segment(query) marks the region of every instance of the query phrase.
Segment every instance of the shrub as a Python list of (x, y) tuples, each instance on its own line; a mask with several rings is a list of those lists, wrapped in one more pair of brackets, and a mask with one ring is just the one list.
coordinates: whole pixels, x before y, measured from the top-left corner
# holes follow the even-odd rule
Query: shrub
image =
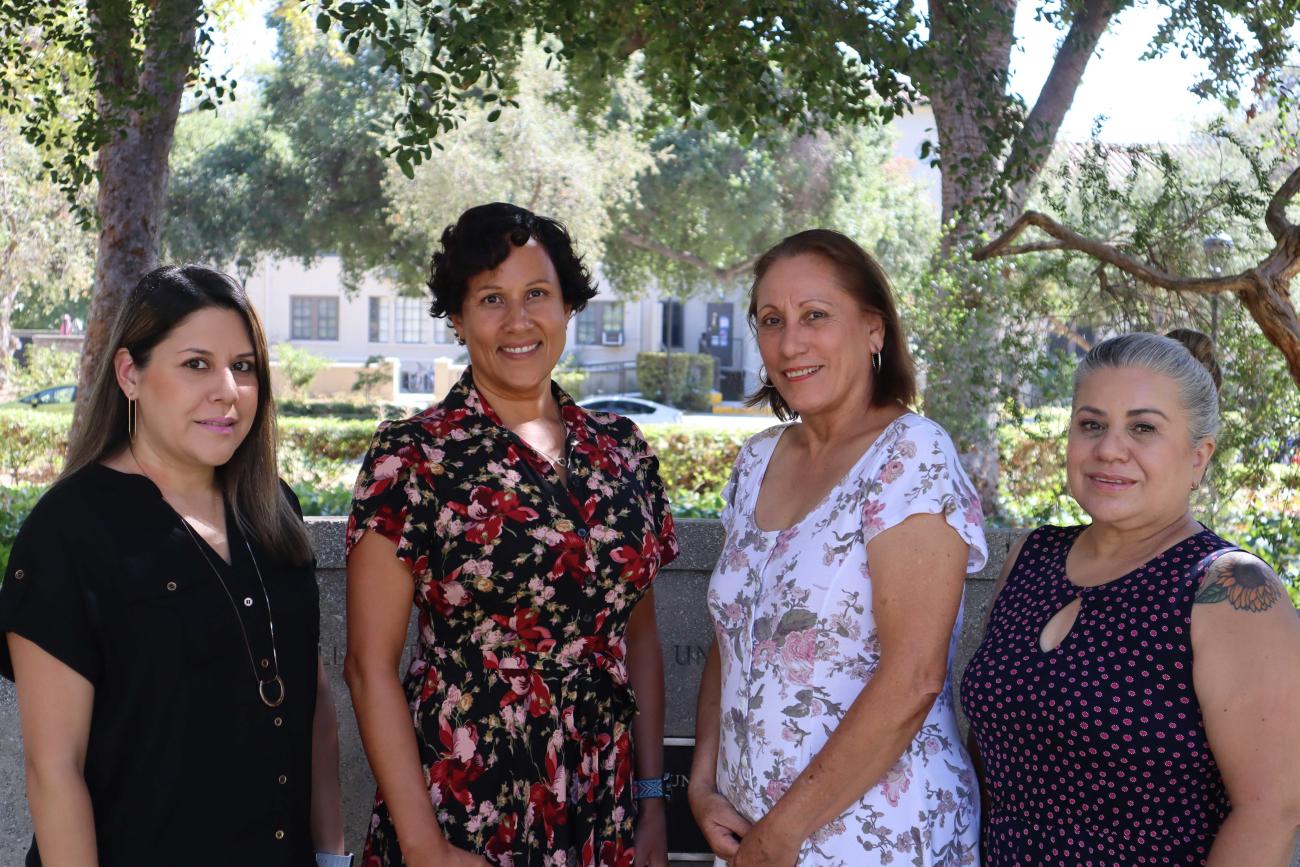
[(1069, 525), (1085, 520), (1084, 513), (1068, 493), (1066, 485), (1065, 456), (1069, 409), (1062, 407), (1040, 407), (1017, 423), (1002, 424), (999, 428), (1000, 470), (997, 512), (998, 523), (1013, 527), (1035, 527), (1045, 524)]
[(637, 357), (637, 380), (643, 396), (649, 399), (684, 409), (696, 411), (707, 411), (711, 408), (709, 397), (712, 390), (714, 359), (711, 355), (680, 353), (640, 352)]
[(20, 396), (46, 388), (78, 383), (80, 357), (78, 353), (65, 351), (51, 347), (31, 345), (27, 349), (25, 355), (25, 364), (11, 367), (11, 383)]
[(579, 400), (586, 396), (585, 389), (588, 372), (579, 366), (575, 355), (571, 353), (566, 355), (554, 369), (552, 375), (556, 383), (575, 400)]
[(281, 419), (297, 417), (371, 420), (376, 425), (380, 419), (404, 418), (412, 412), (409, 408), (399, 404), (332, 400), (307, 400), (285, 399), (277, 401), (277, 410)]
[(386, 360), (383, 356), (371, 355), (366, 360), (363, 366), (357, 373), (350, 390), (372, 397), (385, 391), (387, 387), (391, 388), (393, 377), (392, 364)]
[(657, 427), (644, 431), (648, 443), (658, 456), (661, 476), (675, 503), (681, 495), (720, 494), (728, 479), (739, 450), (753, 432), (724, 429), (685, 428), (677, 426)]
[(15, 482), (47, 483), (53, 480), (61, 469), (68, 442), (71, 414), (35, 411), (23, 408), (7, 408), (0, 411), (0, 471)]
[(296, 396), (305, 394), (307, 388), (315, 377), (329, 366), (329, 360), (307, 350), (298, 348), (289, 343), (282, 343), (276, 346), (276, 355), (280, 369), (284, 375), (289, 393)]

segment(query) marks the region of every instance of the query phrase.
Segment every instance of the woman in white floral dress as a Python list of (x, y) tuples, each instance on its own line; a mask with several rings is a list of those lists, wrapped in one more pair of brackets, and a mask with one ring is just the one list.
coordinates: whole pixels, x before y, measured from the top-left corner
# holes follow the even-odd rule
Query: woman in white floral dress
[(767, 375), (754, 402), (768, 402), (780, 417), (799, 419), (756, 435), (743, 448), (726, 491), (725, 546), (708, 591), (716, 638), (703, 677), (689, 800), (715, 855), (735, 867), (810, 865), (975, 865), (978, 861), (979, 800), (974, 774), (956, 727), (949, 667), (960, 619), (965, 574), (980, 569), (986, 558), (980, 502), (944, 429), (907, 409), (915, 394), (913, 368), (884, 273), (862, 249), (839, 233), (816, 229), (786, 238), (759, 261), (749, 310)]

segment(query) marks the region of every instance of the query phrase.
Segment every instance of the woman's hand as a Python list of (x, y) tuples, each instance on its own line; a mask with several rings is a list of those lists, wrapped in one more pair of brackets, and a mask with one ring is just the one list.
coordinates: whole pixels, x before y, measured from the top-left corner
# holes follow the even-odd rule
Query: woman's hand
[(793, 867), (796, 863), (803, 840), (783, 828), (779, 821), (773, 821), (770, 814), (757, 823), (743, 836), (738, 849), (729, 862), (732, 867)]
[(751, 823), (739, 814), (725, 797), (714, 789), (705, 790), (693, 785), (688, 791), (688, 798), (693, 815), (710, 848), (717, 857), (728, 860), (735, 856), (743, 840), (751, 830)]
[(634, 834), (635, 846), (635, 853), (634, 867), (667, 867), (666, 810), (664, 801), (660, 798), (647, 798), (638, 802), (639, 813)]

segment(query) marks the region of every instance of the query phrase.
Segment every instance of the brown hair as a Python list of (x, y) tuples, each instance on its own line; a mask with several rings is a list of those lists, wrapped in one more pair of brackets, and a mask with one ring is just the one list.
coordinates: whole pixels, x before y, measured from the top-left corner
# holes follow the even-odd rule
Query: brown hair
[(283, 562), (309, 563), (313, 553), (302, 522), (281, 490), (277, 474), (275, 409), (273, 404), (267, 343), (262, 324), (240, 283), (220, 272), (199, 265), (161, 266), (143, 277), (122, 301), (89, 393), (79, 399), (86, 401), (84, 417), (91, 421), (73, 429), (61, 481), (88, 465), (105, 460), (127, 446), (127, 402), (117, 382), (113, 360), (117, 350), (125, 347), (138, 367), (147, 367), (152, 350), (189, 315), (206, 308), (217, 307), (234, 311), (243, 319), (254, 349), (258, 393), (256, 413), (247, 435), (226, 464), (217, 468), (216, 476), (241, 531)]
[[(889, 282), (882, 268), (862, 247), (840, 232), (824, 229), (811, 229), (789, 236), (764, 253), (755, 265), (747, 317), (752, 330), (757, 326), (757, 288), (767, 271), (778, 261), (800, 255), (816, 255), (825, 259), (836, 269), (843, 287), (858, 300), (864, 309), (881, 316), (885, 332), (879, 371), (873, 373), (871, 406), (884, 406), (892, 404), (911, 405), (916, 397), (915, 368), (897, 312)], [(765, 378), (758, 389), (745, 400), (748, 406), (769, 405), (778, 419), (785, 420), (797, 417), (770, 380)]]

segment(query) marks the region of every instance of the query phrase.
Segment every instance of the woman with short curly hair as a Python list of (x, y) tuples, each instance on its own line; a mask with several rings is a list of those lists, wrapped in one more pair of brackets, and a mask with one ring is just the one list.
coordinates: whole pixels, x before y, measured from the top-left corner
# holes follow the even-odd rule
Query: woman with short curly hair
[[(469, 209), (446, 231), (431, 266), (432, 314), (449, 317), (472, 363), (442, 402), (411, 418), (381, 425), (360, 472), (348, 532), (348, 648), (345, 671), (379, 793), (363, 857), (366, 865), (667, 866), (662, 785), (663, 672), (650, 583), (678, 550), (656, 459), (633, 423), (618, 416), (586, 412), (550, 379), (563, 350), (568, 321), (596, 293), (562, 225), (515, 206), (497, 203)], [(420, 640), (404, 682), (395, 677), (404, 647), (414, 588)]]

